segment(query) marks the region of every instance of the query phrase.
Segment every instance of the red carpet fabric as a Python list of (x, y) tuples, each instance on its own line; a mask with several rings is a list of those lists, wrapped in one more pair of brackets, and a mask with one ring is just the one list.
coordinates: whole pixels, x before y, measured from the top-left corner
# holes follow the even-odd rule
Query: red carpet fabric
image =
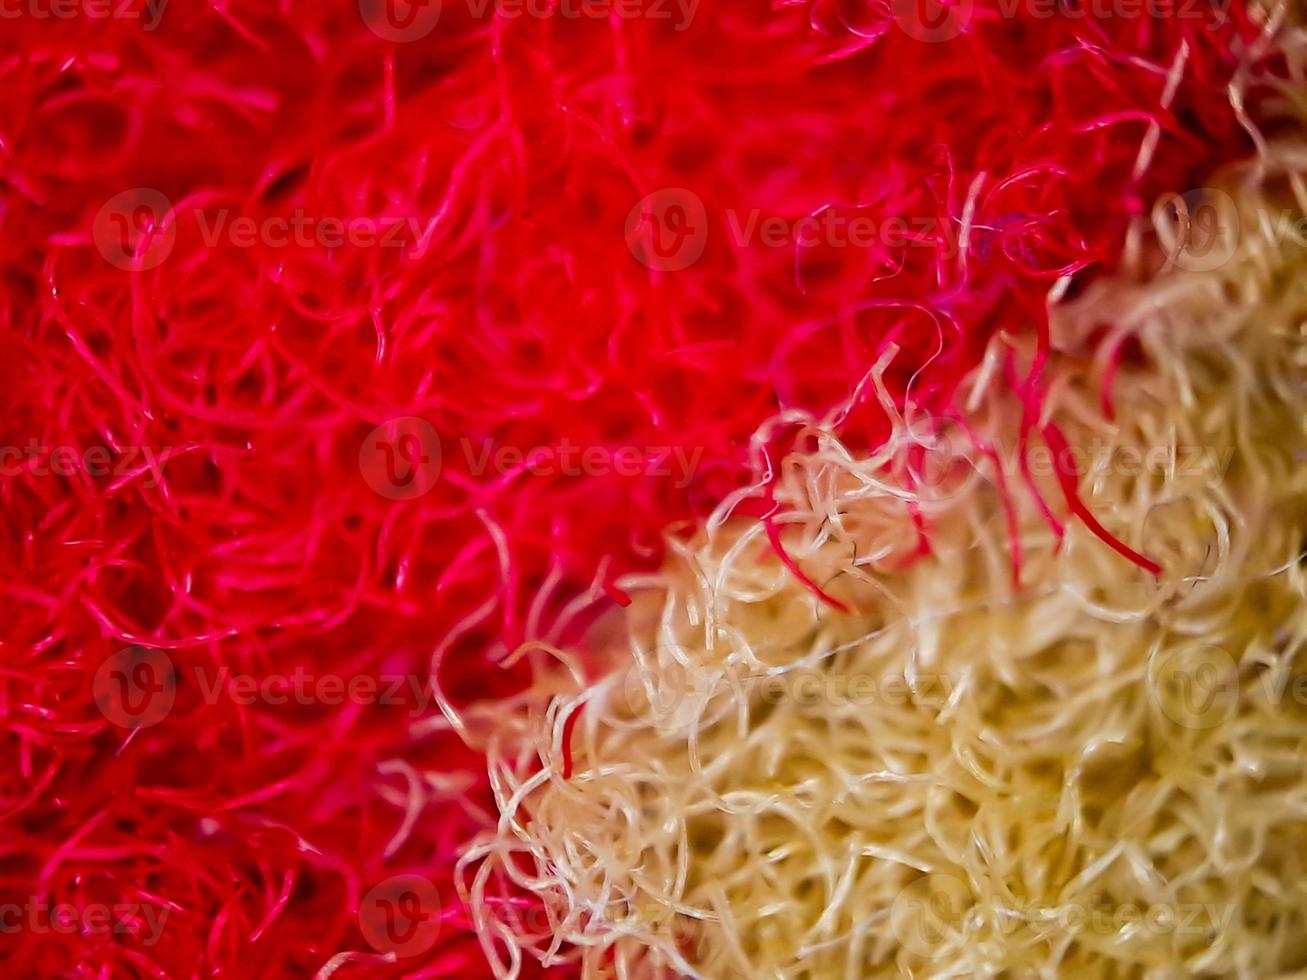
[[(609, 846), (622, 810), (586, 803), (604, 752), (683, 774), (687, 808), (720, 793), (679, 769), (698, 723), (655, 736), (640, 695), (616, 713), (603, 702), (660, 615), (689, 654), (649, 659), (718, 685), (722, 637), (749, 635), (751, 590), (785, 596), (847, 639), (873, 629), (868, 595), (934, 576), (938, 603), (960, 602), (946, 556), (985, 550), (991, 595), (1021, 620), (1041, 588), (1167, 588), (1215, 572), (1180, 556), (1224, 552), (1228, 536), (1206, 527), (1186, 549), (1143, 525), (1145, 483), (1095, 485), (1091, 447), (1170, 448), (1262, 439), (1290, 456), (1235, 455), (1226, 497), (1260, 513), (1256, 576), (1292, 561), (1296, 352), (1292, 263), (1301, 201), (1301, 33), (1297, 8), (1242, 3), (829, 2), (765, 4), (699, 0), (281, 0), (4, 0), (0, 14), (0, 655), (0, 968), (17, 977), (701, 975), (859, 976), (925, 955), (922, 977), (957, 966), (898, 939), (869, 906), (850, 920), (846, 898), (885, 899), (848, 876), (840, 902), (757, 866), (824, 831), (815, 811), (702, 865), (712, 833), (682, 852), (688, 873), (739, 877), (710, 910), (689, 894), (614, 938), (643, 899), (640, 854)], [(1230, 893), (1291, 907), (1293, 861), (1265, 841), (1293, 826), (1293, 778), (1252, 835), (1279, 865), (1217, 863)], [(1210, 959), (1224, 972), (1302, 968), (1289, 912), (1243, 922)], [(985, 621), (977, 698), (1037, 672)], [(741, 532), (740, 576), (676, 585)], [(1140, 314), (1180, 299), (1212, 356)], [(1262, 637), (1229, 605), (1231, 666), (1241, 676)], [(1290, 629), (1290, 586), (1267, 584), (1271, 639)], [(802, 661), (813, 625), (775, 612), (789, 656)], [(630, 844), (663, 849), (648, 812), (630, 816)], [(1106, 643), (1111, 618), (1050, 619)], [(1081, 872), (1093, 849), (1070, 850), (1047, 883)], [(610, 878), (568, 877), (587, 846)], [(1283, 750), (1258, 771), (1288, 765), (1294, 728), (1276, 714)], [(1098, 971), (1109, 960), (1078, 947), (1063, 962)], [(1137, 648), (1099, 661), (1135, 678)], [(852, 931), (883, 947), (870, 961), (849, 952)], [(777, 928), (755, 919), (761, 894), (773, 894)], [(1233, 799), (1234, 783), (1211, 781), (1207, 799)], [(1260, 942), (1267, 959), (1220, 958)], [(903, 773), (941, 778), (920, 756)], [(987, 894), (1020, 878), (994, 870)], [(617, 720), (627, 741), (600, 737)]]

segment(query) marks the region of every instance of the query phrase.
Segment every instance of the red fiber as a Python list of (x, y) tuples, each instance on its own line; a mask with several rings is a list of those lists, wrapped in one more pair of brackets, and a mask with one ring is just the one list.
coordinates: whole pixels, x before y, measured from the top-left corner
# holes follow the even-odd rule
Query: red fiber
[(613, 583), (609, 582), (604, 584), (604, 592), (620, 606), (624, 608), (630, 606), (632, 602), (630, 595)]
[[(450, 881), (459, 847), (495, 818), (482, 764), (424, 695), (435, 681), (454, 704), (500, 697), (525, 683), (530, 664), (500, 665), (528, 637), (572, 643), (598, 613), (625, 597), (613, 579), (659, 563), (663, 530), (700, 516), (750, 478), (748, 436), (779, 409), (848, 410), (842, 434), (856, 448), (886, 435), (882, 406), (854, 392), (880, 354), (898, 347), (884, 381), (897, 403), (941, 414), (994, 335), (1028, 344), (1046, 328), (1048, 287), (1063, 275), (1080, 284), (1116, 264), (1127, 226), (1161, 191), (1189, 189), (1249, 146), (1225, 90), (1253, 26), (1238, 0), (1224, 17), (1113, 19), (1001, 13), (997, 0), (978, 0), (966, 29), (939, 44), (915, 39), (882, 2), (702, 2), (684, 31), (676, 18), (568, 17), (544, 2), (517, 16), (444, 0), (438, 25), (420, 41), (386, 41), (364, 23), (373, 0), (172, 0), (154, 31), (137, 19), (36, 16), (22, 0), (0, 28), (0, 609), (0, 902), (166, 908), (159, 936), (87, 925), (67, 935), (32, 923), (0, 937), (0, 972), (12, 976), (309, 977), (342, 952), (338, 976), (484, 976), (485, 960)], [(374, 888), (401, 874), (434, 882), (440, 934), (391, 965), (375, 954)], [(126, 685), (172, 699), (147, 728), (114, 723), (103, 704)], [(324, 694), (324, 679), (414, 682), (391, 696)], [(860, 248), (838, 243), (831, 229), (859, 218), (893, 231)], [(1109, 536), (1068, 492), (1069, 507), (1119, 552), (1152, 567)], [(1151, 126), (1162, 133), (1149, 166), (1133, 171)], [(1184, 70), (1168, 107), (1160, 99), (1178, 57)], [(277, 693), (305, 673), (316, 680), (306, 696)], [(359, 239), (369, 227), (399, 247)], [(804, 217), (818, 234), (786, 235)]]
[(1079, 475), (1068, 441), (1055, 425), (1049, 424), (1041, 431), (1055, 459), (1055, 472), (1069, 508), (1094, 534), (1115, 551), (1154, 576), (1161, 576), (1162, 568), (1158, 563), (1131, 548), (1106, 529), (1084, 503), (1079, 494)]
[(780, 507), (774, 506), (763, 518), (764, 527), (770, 544), (781, 561), (792, 575), (823, 602), (838, 611), (846, 613), (850, 611), (847, 604), (829, 595), (812, 579), (806, 574), (796, 560), (788, 554), (781, 539), (780, 529), (775, 520)]
[(585, 704), (581, 702), (571, 710), (564, 722), (561, 734), (561, 740), (563, 760), (562, 775), (563, 779), (570, 779), (573, 773), (574, 765), (572, 739), (574, 730)]

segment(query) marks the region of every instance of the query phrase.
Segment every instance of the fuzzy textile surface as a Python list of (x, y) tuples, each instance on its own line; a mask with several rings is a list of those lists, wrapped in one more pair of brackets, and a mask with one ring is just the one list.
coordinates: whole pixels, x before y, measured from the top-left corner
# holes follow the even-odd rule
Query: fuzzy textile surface
[[(914, 499), (931, 517), (936, 554), (904, 566), (915, 545), (892, 464), (902, 448), (924, 442), (904, 425), (873, 455), (851, 454), (817, 425), (814, 451), (789, 455), (777, 494), (788, 503), (784, 533), (791, 554), (849, 610), (833, 613), (768, 550), (765, 526), (724, 511), (655, 574), (640, 579), (606, 676), (594, 684), (560, 671), (492, 729), (490, 756), (503, 818), (465, 854), (466, 890), (507, 976), (517, 949), (551, 962), (576, 956), (591, 977), (611, 955), (627, 976), (782, 977), (1283, 977), (1307, 965), (1307, 636), (1303, 624), (1307, 467), (1301, 321), (1307, 310), (1302, 244), (1278, 243), (1251, 222), (1224, 230), (1239, 243), (1220, 271), (1181, 272), (1139, 284), (1105, 279), (1054, 316), (1049, 400), (1084, 465), (1084, 499), (1114, 532), (1158, 559), (1166, 570), (1156, 578), (1126, 565), (1083, 527), (1057, 537), (1031, 500), (1010, 508), (1031, 585), (1010, 590), (1011, 546), (1001, 488), (1013, 454), (964, 453), (942, 441), (923, 444), (961, 464)], [(966, 383), (973, 422), (992, 447), (1019, 431), (1020, 408), (995, 375), (979, 370)], [(1138, 364), (1082, 357), (1083, 339), (1106, 314), (1142, 346)], [(503, 878), (542, 896), (546, 913), (532, 916), (482, 899)], [(1240, 173), (1235, 219), (1273, 213), (1252, 167)], [(1300, 144), (1268, 147), (1262, 176), (1301, 178)], [(560, 723), (582, 705), (570, 779), (558, 747)], [(1030, 452), (1030, 471), (1053, 498), (1057, 483), (1047, 452)], [(1113, 369), (1118, 423), (1106, 423), (1094, 406)]]
[[(498, 848), (504, 778), (486, 763), (494, 725), (529, 727), (523, 699), (569, 647), (581, 679), (610, 670), (591, 640), (630, 599), (618, 578), (651, 573), (726, 500), (761, 527), (767, 554), (832, 615), (850, 604), (803, 572), (780, 528), (797, 497), (774, 491), (787, 452), (814, 452), (811, 419), (855, 456), (885, 446), (901, 417), (965, 419), (970, 380), (987, 363), (1012, 394), (1017, 442), (1068, 439), (1049, 410), (1050, 306), (1074, 301), (1128, 259), (1140, 279), (1166, 270), (1153, 228), (1188, 219), (1211, 175), (1286, 130), (1302, 77), (1282, 42), (1286, 9), (1195, 1), (1144, 17), (980, 0), (926, 18), (896, 1), (620, 3), (2, 0), (0, 23), (0, 971), (9, 976), (126, 977), (604, 975), (625, 955), (606, 940), (586, 957), (509, 956), (490, 919), (567, 905), (523, 864), (468, 891), (455, 872), (474, 846)], [(1084, 531), (1120, 574), (1147, 578), (1158, 559), (1076, 495), (1074, 475), (1042, 489), (1019, 467), (1012, 471), (1002, 589), (1025, 589), (1041, 567), (1022, 568), (1016, 515), (1030, 509), (1054, 539)], [(1113, 417), (1112, 379), (1141, 377), (1148, 353), (1096, 321), (1076, 336), (1087, 357), (1113, 336), (1085, 411)], [(895, 515), (905, 568), (937, 551), (946, 530), (907, 495)], [(887, 479), (910, 493), (923, 483), (919, 456), (904, 453)], [(556, 719), (542, 756), (589, 730), (585, 716)], [(595, 906), (565, 910), (568, 941), (585, 942)]]

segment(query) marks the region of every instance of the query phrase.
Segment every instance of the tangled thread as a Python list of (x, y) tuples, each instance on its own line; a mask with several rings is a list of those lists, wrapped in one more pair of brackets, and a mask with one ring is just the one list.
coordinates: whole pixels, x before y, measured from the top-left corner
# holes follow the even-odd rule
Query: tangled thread
[[(487, 968), (449, 874), (455, 856), (494, 813), (494, 796), (457, 706), (519, 693), (548, 657), (511, 657), (523, 640), (569, 644), (624, 597), (614, 577), (660, 566), (666, 528), (704, 515), (753, 477), (747, 437), (779, 412), (819, 413), (843, 405), (846, 444), (874, 449), (893, 431), (885, 407), (943, 410), (998, 335), (1043, 351), (1050, 283), (1073, 293), (1119, 262), (1132, 219), (1163, 191), (1190, 188), (1253, 145), (1247, 125), (1290, 77), (1270, 38), (1275, 20), (1235, 2), (1220, 16), (1126, 20), (1001, 15), (986, 1), (957, 37), (928, 43), (901, 29), (884, 6), (704, 4), (686, 29), (655, 19), (566, 20), (444, 3), (437, 27), (419, 40), (379, 38), (365, 2), (173, 2), (159, 17), (37, 16), (39, 4), (8, 7), (0, 37), (0, 402), (0, 562), (3, 752), (0, 767), (0, 903), (146, 905), (169, 913), (161, 933), (21, 929), (0, 950), (7, 972), (290, 975), (398, 972), (474, 976)], [(451, 709), (415, 721), (406, 704), (212, 700), (201, 685), (226, 671), (262, 684), (275, 676), (412, 677)], [(402, 874), (426, 876), (440, 893), (439, 936), (417, 959), (371, 948), (358, 911), (377, 883)], [(627, 247), (625, 221), (645, 196), (684, 187), (703, 203), (707, 235), (699, 260), (677, 272), (649, 268)], [(113, 723), (95, 697), (97, 673), (130, 645), (167, 657), (177, 683), (166, 716), (132, 729)], [(828, 213), (905, 221), (910, 241), (857, 249), (732, 239), (754, 209), (788, 223)], [(678, 449), (699, 461), (686, 482), (646, 471), (538, 475), (522, 454), (567, 443), (605, 451)], [(409, 495), (412, 472), (436, 457), (422, 422), (438, 435), (441, 467)], [(520, 452), (500, 468), (475, 464), (487, 446)], [(1232, 107), (1226, 89), (1243, 72), (1245, 102)], [(1039, 405), (1034, 361), (1018, 378)]]
[[(1162, 562), (1162, 577), (1127, 568), (1087, 528), (1070, 526), (1061, 542), (1035, 500), (1005, 491), (1025, 467), (1055, 501), (1060, 464), (1016, 445), (1024, 407), (999, 373), (981, 368), (966, 381), (971, 438), (933, 442), (903, 421), (877, 453), (851, 453), (829, 430), (813, 425), (814, 451), (787, 457), (780, 488), (786, 546), (810, 577), (852, 612), (832, 612), (772, 554), (763, 522), (733, 515), (732, 501), (656, 575), (633, 580), (628, 642), (604, 632), (614, 667), (596, 684), (575, 667), (542, 678), (487, 747), (501, 818), (463, 857), (463, 887), (499, 976), (515, 977), (524, 962), (575, 963), (585, 976), (819, 977), (920, 976), (1282, 976), (1307, 966), (1307, 629), (1303, 622), (1307, 481), (1303, 248), (1268, 233), (1271, 214), (1307, 214), (1307, 146), (1275, 141), (1224, 185), (1236, 224), (1218, 228), (1230, 258), (1220, 269), (1100, 283), (1054, 315), (1046, 410), (1078, 453), (1080, 492), (1115, 535)], [(918, 560), (897, 460), (922, 447), (940, 459), (928, 491), (913, 497), (935, 526), (933, 558)], [(564, 722), (579, 708), (573, 776), (562, 776)], [(1015, 591), (1008, 576), (1014, 528), (1031, 586)], [(538, 897), (540, 913), (498, 899), (514, 890)], [(1100, 399), (1111, 388), (1116, 422), (1106, 421)]]

